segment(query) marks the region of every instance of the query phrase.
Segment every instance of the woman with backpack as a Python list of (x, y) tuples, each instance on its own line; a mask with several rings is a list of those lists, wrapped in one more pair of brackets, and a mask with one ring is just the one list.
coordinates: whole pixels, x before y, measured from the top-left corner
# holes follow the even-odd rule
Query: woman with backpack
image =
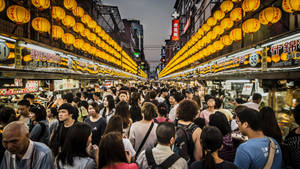
[(201, 141), (201, 145), (203, 149), (203, 159), (200, 160), (195, 162), (191, 165), (191, 169), (239, 169), (233, 163), (226, 161), (225, 161), (218, 156), (218, 151), (222, 148), (223, 140), (223, 136), (220, 130), (217, 128), (213, 126), (208, 126), (203, 129), (201, 135), (200, 139)]
[(176, 139), (173, 150), (174, 152), (182, 157), (187, 161), (189, 165), (196, 160), (200, 160), (202, 156), (202, 148), (200, 144), (200, 139), (199, 139), (202, 131), (200, 127), (192, 122), (195, 118), (198, 112), (198, 106), (196, 102), (192, 100), (182, 100), (179, 104), (178, 108), (177, 109), (177, 115), (178, 121), (175, 121), (176, 129)]
[(47, 114), (46, 109), (41, 105), (36, 103), (31, 105), (29, 110), (32, 127), (30, 130), (30, 139), (33, 141), (41, 142), (47, 145), (49, 145), (50, 132), (49, 127), (49, 123), (47, 120)]

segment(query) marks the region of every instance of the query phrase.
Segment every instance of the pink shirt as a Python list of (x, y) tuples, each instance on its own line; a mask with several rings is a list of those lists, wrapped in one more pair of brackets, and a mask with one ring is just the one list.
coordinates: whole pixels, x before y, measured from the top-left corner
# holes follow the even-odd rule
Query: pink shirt
[(118, 164), (112, 165), (107, 168), (102, 168), (105, 169), (139, 169), (136, 163), (120, 163)]
[(200, 117), (205, 119), (205, 123), (207, 127), (209, 123), (209, 119), (210, 115), (215, 113), (216, 111), (215, 109), (214, 112), (211, 112), (206, 109), (207, 110), (205, 110), (200, 113)]

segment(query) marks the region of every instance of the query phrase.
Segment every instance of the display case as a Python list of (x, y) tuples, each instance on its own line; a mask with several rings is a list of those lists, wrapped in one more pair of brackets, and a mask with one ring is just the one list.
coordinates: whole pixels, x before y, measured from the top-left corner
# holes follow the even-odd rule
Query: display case
[(297, 127), (297, 125), (293, 117), (293, 110), (296, 105), (300, 103), (300, 88), (296, 88), (298, 89), (289, 89), (282, 91), (277, 90), (279, 89), (274, 89), (269, 92), (269, 104), (274, 110), (279, 126), (282, 130), (283, 136), (287, 135), (289, 131)]

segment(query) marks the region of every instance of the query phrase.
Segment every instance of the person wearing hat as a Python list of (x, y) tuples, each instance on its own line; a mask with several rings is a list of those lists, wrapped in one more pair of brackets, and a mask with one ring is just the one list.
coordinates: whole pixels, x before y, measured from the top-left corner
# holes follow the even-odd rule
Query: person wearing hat
[(191, 88), (187, 88), (185, 91), (185, 99), (192, 100), (193, 98), (193, 89)]

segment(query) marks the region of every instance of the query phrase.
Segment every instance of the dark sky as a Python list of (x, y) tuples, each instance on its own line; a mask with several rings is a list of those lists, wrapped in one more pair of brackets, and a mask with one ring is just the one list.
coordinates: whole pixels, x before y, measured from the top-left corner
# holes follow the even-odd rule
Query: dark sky
[[(161, 46), (165, 44), (164, 40), (169, 38), (171, 33), (171, 19), (172, 21), (171, 15), (174, 10), (173, 7), (176, 0), (103, 0), (104, 4), (118, 6), (121, 14), (121, 19), (136, 19), (140, 20), (144, 28), (144, 38), (145, 56), (151, 67), (151, 70), (154, 70), (155, 66), (159, 63), (160, 57), (160, 50)], [(149, 47), (158, 47), (154, 49), (150, 49)]]

